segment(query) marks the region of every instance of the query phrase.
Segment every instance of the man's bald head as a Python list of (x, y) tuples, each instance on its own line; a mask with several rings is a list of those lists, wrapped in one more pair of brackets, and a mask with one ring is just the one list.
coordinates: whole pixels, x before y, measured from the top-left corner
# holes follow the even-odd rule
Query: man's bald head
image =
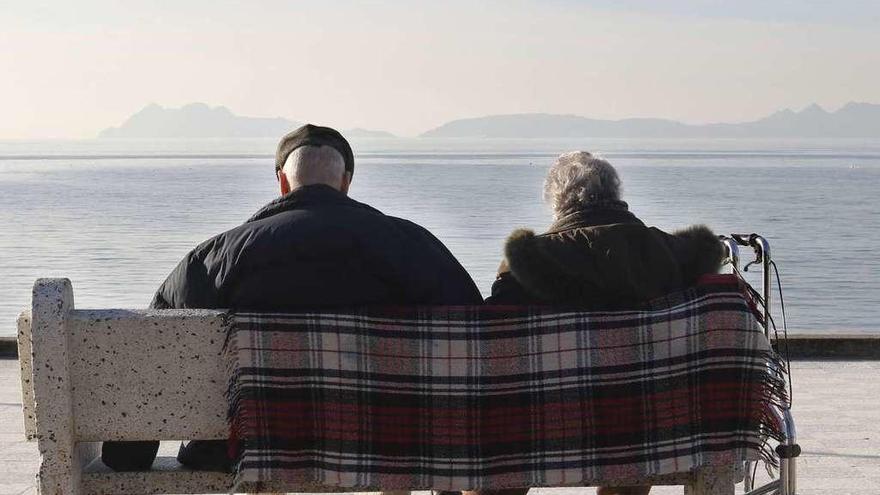
[(299, 187), (318, 184), (327, 185), (342, 192), (347, 193), (351, 178), (351, 174), (346, 172), (345, 159), (337, 150), (330, 146), (318, 146), (306, 145), (293, 150), (288, 156), (279, 174), (282, 195)]

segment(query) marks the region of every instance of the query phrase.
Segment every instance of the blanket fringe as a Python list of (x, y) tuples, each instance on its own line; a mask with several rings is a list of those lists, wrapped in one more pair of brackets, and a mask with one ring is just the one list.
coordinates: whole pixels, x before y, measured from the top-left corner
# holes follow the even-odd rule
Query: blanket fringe
[(227, 418), (230, 428), (230, 434), (228, 446), (228, 455), (232, 461), (233, 473), (237, 473), (233, 487), (238, 488), (242, 484), (238, 477), (239, 469), (244, 450), (242, 442), (247, 440), (244, 434), (244, 418), (251, 413), (243, 406), (240, 383), (241, 374), (239, 360), (238, 330), (235, 325), (227, 325), (228, 329), (222, 352), (226, 373), (228, 378), (225, 396), (228, 405), (227, 412)]

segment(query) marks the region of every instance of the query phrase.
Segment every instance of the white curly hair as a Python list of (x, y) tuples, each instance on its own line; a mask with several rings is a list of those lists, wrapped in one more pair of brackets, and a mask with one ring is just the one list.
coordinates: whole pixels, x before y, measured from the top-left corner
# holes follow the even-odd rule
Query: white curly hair
[(594, 156), (590, 153), (585, 151), (575, 151), (561, 154), (549, 171), (544, 184), (544, 199), (553, 207), (554, 217), (558, 218), (593, 205), (604, 202), (620, 200), (620, 180), (617, 172), (612, 165), (605, 160)]

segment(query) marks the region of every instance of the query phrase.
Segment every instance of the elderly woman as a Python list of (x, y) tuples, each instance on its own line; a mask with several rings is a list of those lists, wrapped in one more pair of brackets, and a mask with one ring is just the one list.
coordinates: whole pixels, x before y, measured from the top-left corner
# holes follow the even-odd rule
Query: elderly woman
[(706, 226), (695, 226), (670, 234), (653, 227), (648, 227), (628, 210), (628, 204), (620, 200), (620, 179), (615, 169), (606, 161), (583, 151), (562, 154), (548, 173), (544, 188), (545, 200), (552, 204), (555, 220), (546, 233), (537, 235), (527, 230), (517, 230), (510, 235), (505, 246), (505, 257), (487, 302), (499, 304), (568, 304), (597, 309), (631, 309), (648, 300), (693, 284), (701, 274), (718, 272), (722, 256), (722, 247), (714, 234)]
[[(527, 230), (518, 230), (512, 233), (505, 245), (505, 257), (487, 302), (491, 304), (555, 304), (574, 305), (591, 309), (634, 309), (651, 299), (692, 284), (703, 274), (717, 272), (722, 258), (722, 247), (714, 234), (705, 226), (696, 226), (671, 234), (647, 226), (632, 213), (620, 196), (620, 180), (616, 171), (608, 162), (583, 151), (562, 154), (550, 170), (545, 183), (545, 198), (553, 207), (555, 221), (546, 233), (537, 235)], [(650, 486), (634, 487), (599, 488), (598, 494), (648, 494)], [(500, 490), (503, 495), (524, 494), (524, 490)]]

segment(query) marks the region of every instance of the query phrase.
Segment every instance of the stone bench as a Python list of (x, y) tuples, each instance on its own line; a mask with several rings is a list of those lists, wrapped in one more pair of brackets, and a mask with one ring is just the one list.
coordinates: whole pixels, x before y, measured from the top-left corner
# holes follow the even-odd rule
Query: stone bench
[[(150, 471), (115, 473), (100, 462), (99, 442), (114, 440), (156, 440), (223, 439), (227, 437), (225, 389), (227, 376), (220, 356), (226, 332), (224, 312), (211, 310), (74, 310), (72, 287), (68, 279), (39, 279), (34, 286), (32, 311), (21, 315), (18, 322), (25, 430), (28, 439), (37, 441), (41, 458), (37, 482), (40, 494), (93, 494), (228, 493), (232, 484), (232, 475), (186, 470), (172, 458), (158, 458)], [(603, 480), (606, 485), (684, 485), (687, 494), (734, 494), (734, 484), (742, 479), (742, 466), (714, 467), (649, 479), (625, 479)], [(299, 492), (327, 492), (344, 490), (322, 487), (293, 487)]]

